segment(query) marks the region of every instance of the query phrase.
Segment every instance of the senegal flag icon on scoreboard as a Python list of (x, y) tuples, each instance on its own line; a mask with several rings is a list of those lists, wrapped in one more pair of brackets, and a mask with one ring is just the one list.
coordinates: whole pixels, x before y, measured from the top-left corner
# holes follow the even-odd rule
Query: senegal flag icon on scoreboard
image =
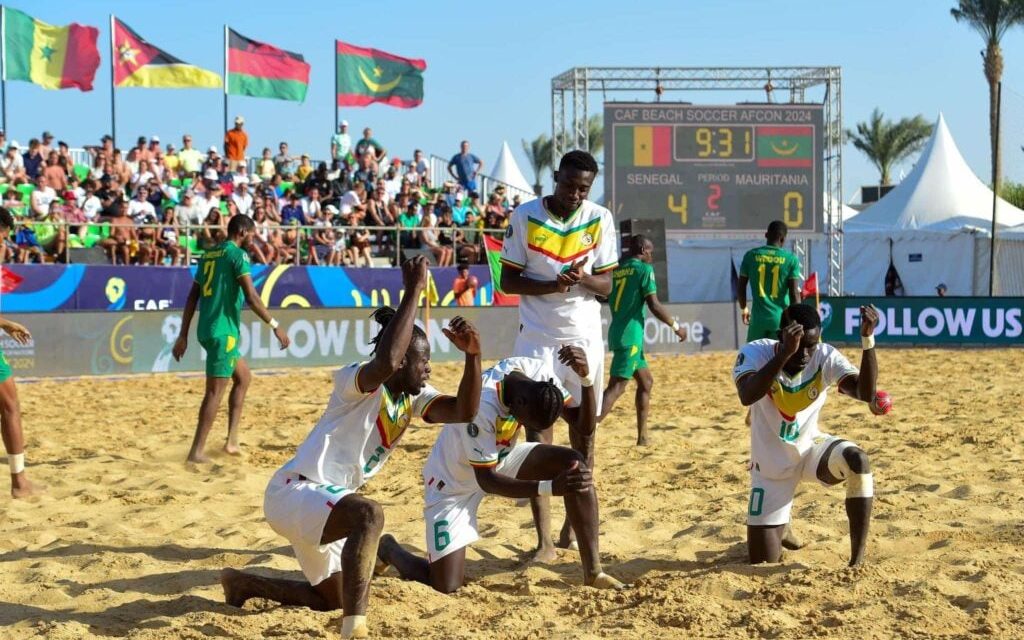
[(757, 163), (758, 167), (783, 168), (808, 168), (812, 167), (813, 145), (813, 128), (804, 126), (772, 126), (768, 127), (757, 127), (756, 131), (757, 149)]
[(672, 161), (672, 126), (615, 126), (615, 148), (616, 166), (657, 167), (669, 166)]

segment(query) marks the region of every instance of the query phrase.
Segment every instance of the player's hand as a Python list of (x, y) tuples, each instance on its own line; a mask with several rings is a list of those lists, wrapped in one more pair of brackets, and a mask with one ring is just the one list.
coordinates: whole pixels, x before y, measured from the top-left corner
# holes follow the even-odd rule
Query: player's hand
[(280, 346), (282, 350), (288, 348), (290, 344), (290, 340), (283, 327), (279, 326), (274, 330), (274, 336), (278, 339)]
[(878, 324), (879, 320), (878, 310), (872, 305), (860, 306), (861, 321), (860, 326), (860, 332), (862, 337), (868, 337), (873, 335), (874, 331)]
[(187, 337), (184, 335), (180, 335), (176, 341), (172, 349), (172, 354), (175, 360), (176, 361), (180, 361), (187, 349)]
[(405, 261), (402, 265), (402, 274), (403, 284), (406, 291), (422, 291), (426, 286), (428, 274), (428, 263), (425, 256), (419, 255)]
[(442, 329), (443, 333), (458, 350), (469, 355), (481, 355), (480, 340), (480, 336), (476, 328), (467, 320), (459, 316), (457, 316), (450, 321), (448, 326)]
[(592, 475), (589, 469), (581, 468), (579, 461), (574, 461), (569, 468), (555, 477), (552, 482), (552, 493), (556, 496), (562, 496), (572, 493), (583, 493), (589, 491), (593, 484)]
[(674, 332), (679, 339), (680, 342), (686, 342), (688, 335), (687, 328), (684, 326), (680, 326), (679, 329)]
[(781, 351), (787, 359), (793, 356), (799, 351), (803, 336), (804, 330), (801, 324), (794, 321), (782, 329)]
[(589, 376), (589, 366), (587, 360), (586, 354), (581, 347), (574, 345), (564, 345), (559, 349), (558, 356), (559, 361), (573, 370), (581, 378)]
[(17, 342), (23, 345), (27, 344), (32, 337), (30, 333), (24, 326), (10, 320), (3, 320), (0, 328), (13, 338)]
[(751, 314), (749, 308), (745, 308), (741, 310), (741, 315), (742, 321), (744, 325), (750, 325), (750, 320)]

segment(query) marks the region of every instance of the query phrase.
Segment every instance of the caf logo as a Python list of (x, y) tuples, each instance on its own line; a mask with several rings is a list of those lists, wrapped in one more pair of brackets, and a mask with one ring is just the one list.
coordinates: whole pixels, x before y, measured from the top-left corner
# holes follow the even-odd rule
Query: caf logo
[(469, 436), (474, 438), (478, 436), (479, 432), (478, 426), (475, 423), (471, 422), (467, 424), (467, 432)]
[(819, 389), (813, 386), (808, 389), (808, 396), (812, 401), (817, 399), (819, 395)]
[(581, 238), (583, 246), (591, 246), (594, 242), (594, 236), (589, 233), (584, 233)]

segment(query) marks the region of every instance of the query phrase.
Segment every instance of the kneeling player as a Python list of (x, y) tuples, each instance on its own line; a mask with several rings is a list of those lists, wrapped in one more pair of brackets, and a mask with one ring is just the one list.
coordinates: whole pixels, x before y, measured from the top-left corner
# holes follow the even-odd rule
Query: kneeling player
[(342, 638), (359, 638), (368, 636), (365, 614), (377, 547), (384, 523), (381, 505), (355, 492), (382, 468), (414, 416), (435, 424), (469, 420), (478, 410), (481, 382), (479, 336), (470, 323), (456, 317), (443, 332), (467, 357), (458, 397), (442, 396), (426, 383), (430, 373), (430, 347), (424, 332), (414, 325), (417, 302), (427, 283), (426, 260), (419, 256), (402, 265), (405, 294), (396, 312), (386, 307), (377, 311), (374, 317), (384, 328), (373, 341), (376, 346), (372, 361), (340, 368), (334, 375), (334, 389), (324, 414), (290, 461), (274, 474), (265, 492), (264, 511), (269, 525), (290, 542), (307, 581), (273, 579), (225, 568), (221, 577), (227, 603), (238, 606), (254, 596), (320, 610), (343, 609)]
[[(465, 547), (477, 540), (477, 510), (486, 493), (515, 498), (542, 496), (564, 496), (568, 519), (577, 534), (586, 585), (601, 588), (622, 588), (622, 583), (602, 571), (598, 550), (598, 502), (591, 475), (582, 454), (570, 448), (530, 442), (514, 444), (520, 425), (539, 431), (547, 429), (558, 419), (568, 394), (556, 379), (551, 366), (535, 358), (515, 357), (503, 360), (484, 374), (480, 409), (471, 423), (446, 424), (433, 448), (424, 469), (427, 560), (408, 553), (388, 534), (382, 538), (378, 553), (379, 560), (396, 567), (402, 577), (427, 584), (444, 593), (453, 592), (464, 584)], [(581, 421), (587, 433), (592, 433), (596, 425), (595, 396), (583, 348), (564, 345), (557, 354), (560, 362), (578, 374), (582, 386)]]
[(851, 566), (860, 563), (864, 556), (873, 496), (873, 481), (867, 454), (852, 442), (819, 432), (818, 417), (830, 386), (836, 383), (840, 393), (874, 405), (876, 397), (877, 364), (875, 356), (873, 331), (879, 319), (874, 307), (861, 307), (862, 362), (859, 371), (834, 347), (820, 342), (821, 326), (817, 311), (809, 306), (795, 303), (783, 311), (779, 340), (761, 339), (749, 343), (740, 350), (733, 373), (741, 404), (751, 407), (751, 492), (748, 508), (748, 549), (751, 563), (780, 561), (782, 545), (790, 546), (786, 536), (794, 494), (799, 483), (817, 481), (825, 485), (834, 485), (845, 481), (847, 486), (846, 509), (850, 524)]

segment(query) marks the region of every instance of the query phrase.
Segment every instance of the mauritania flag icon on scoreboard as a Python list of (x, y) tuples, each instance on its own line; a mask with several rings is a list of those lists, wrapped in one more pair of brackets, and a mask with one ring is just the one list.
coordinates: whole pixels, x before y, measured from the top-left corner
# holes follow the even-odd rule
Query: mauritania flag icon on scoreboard
[(812, 159), (814, 147), (813, 128), (805, 126), (780, 126), (770, 127), (760, 126), (756, 128), (757, 148), (757, 166), (762, 167), (789, 168), (810, 168), (812, 164)]
[(672, 126), (620, 126), (615, 126), (615, 157), (617, 166), (653, 167), (670, 166), (672, 161)]

